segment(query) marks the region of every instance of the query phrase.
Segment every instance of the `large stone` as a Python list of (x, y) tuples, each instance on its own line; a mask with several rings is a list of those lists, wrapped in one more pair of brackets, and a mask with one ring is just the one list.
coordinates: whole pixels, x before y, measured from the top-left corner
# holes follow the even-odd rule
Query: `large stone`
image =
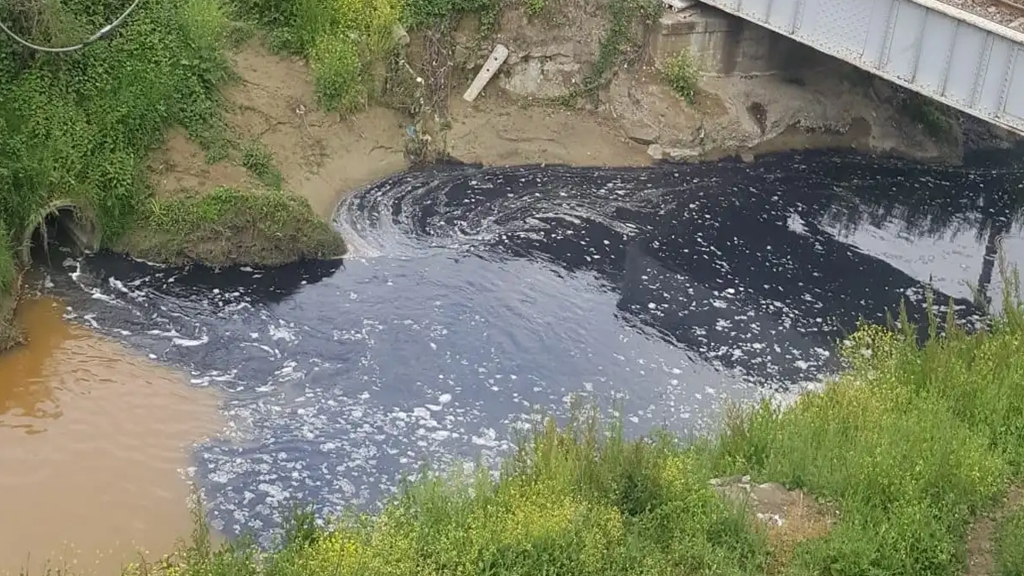
[(655, 161), (668, 160), (674, 162), (691, 162), (699, 160), (702, 154), (701, 150), (694, 148), (679, 148), (665, 147), (659, 144), (655, 143), (648, 146), (647, 151), (648, 155)]
[(699, 148), (666, 148), (665, 152), (673, 162), (694, 162), (700, 160), (702, 152)]
[(654, 125), (648, 122), (631, 123), (625, 126), (626, 136), (630, 139), (639, 144), (648, 145), (657, 142), (659, 135), (659, 129)]
[(517, 95), (530, 97), (555, 98), (565, 95), (577, 81), (581, 71), (581, 66), (569, 57), (563, 56), (554, 57), (526, 57), (509, 67), (509, 72), (501, 80), (502, 87)]
[(582, 78), (583, 68), (577, 56), (585, 52), (578, 43), (570, 42), (560, 42), (535, 47), (525, 51), (514, 49), (505, 62), (505, 71), (500, 80), (501, 87), (519, 96), (546, 98), (556, 98), (567, 94)]
[(828, 532), (834, 521), (835, 513), (801, 490), (790, 490), (778, 483), (773, 482), (758, 484), (751, 482), (750, 476), (734, 476), (734, 477), (714, 479), (710, 481), (714, 491), (727, 501), (746, 510), (754, 517), (771, 527), (784, 527), (791, 534), (798, 534), (802, 539), (818, 537)]

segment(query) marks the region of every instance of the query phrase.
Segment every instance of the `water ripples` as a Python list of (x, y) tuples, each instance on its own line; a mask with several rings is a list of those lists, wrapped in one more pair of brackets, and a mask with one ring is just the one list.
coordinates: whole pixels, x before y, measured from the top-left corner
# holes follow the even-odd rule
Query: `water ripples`
[(323, 511), (376, 503), (425, 461), (442, 468), (457, 462), (491, 462), (511, 447), (511, 434), (543, 413), (565, 415), (577, 394), (618, 411), (631, 434), (663, 425), (681, 432), (701, 432), (713, 426), (723, 402), (788, 392), (819, 379), (837, 366), (835, 343), (861, 319), (881, 321), (904, 300), (912, 318), (921, 318), (929, 276), (943, 304), (950, 296), (961, 321), (981, 318), (965, 280), (990, 291), (998, 287), (984, 267), (989, 237), (1002, 237), (1002, 251), (1013, 259), (1024, 252), (1015, 218), (1020, 172), (922, 167), (853, 156), (781, 156), (751, 166), (728, 163), (653, 169), (492, 168), (449, 166), (402, 174), (371, 186), (340, 206), (335, 222), (349, 240), (355, 256), (345, 261), (298, 264), (274, 270), (157, 267), (105, 254), (50, 270), (50, 290), (65, 299), (78, 319), (119, 337), (156, 359), (189, 369), (193, 385), (222, 389), (229, 426), (217, 439), (196, 447), (193, 474), (202, 488), (215, 526), (230, 534), (252, 529), (265, 536), (293, 500), (315, 500)]

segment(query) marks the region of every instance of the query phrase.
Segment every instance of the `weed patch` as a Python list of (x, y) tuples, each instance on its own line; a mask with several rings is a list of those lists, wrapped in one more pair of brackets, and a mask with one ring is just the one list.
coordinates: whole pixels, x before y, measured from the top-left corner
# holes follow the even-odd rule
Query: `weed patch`
[(13, 249), (9, 245), (9, 236), (0, 222), (0, 353), (9, 348), (21, 340), (21, 333), (14, 322), (14, 315), (17, 298), (18, 271), (16, 267)]
[(545, 0), (525, 0), (525, 6), (527, 14), (531, 16), (535, 16), (540, 14), (544, 10), (545, 4)]
[(13, 248), (10, 243), (11, 235), (0, 222), (0, 299), (12, 290), (17, 272)]
[(309, 61), (319, 101), (325, 109), (348, 113), (364, 107), (383, 87), (383, 69), (395, 43), (395, 28), (401, 21), (403, 6), (400, 0), (297, 0), (291, 3), (274, 0), (238, 0), (237, 4), (242, 14), (262, 25), (270, 31), (271, 44), (274, 48), (306, 57)]
[(594, 96), (597, 92), (610, 78), (612, 73), (620, 66), (636, 59), (639, 55), (643, 41), (643, 31), (654, 22), (664, 9), (658, 0), (610, 0), (606, 7), (608, 23), (600, 43), (596, 61), (585, 76), (580, 86), (563, 98), (563, 104), (572, 105), (582, 98)]
[(766, 404), (732, 419), (712, 452), (720, 470), (749, 470), (751, 474), (803, 489), (835, 503), (842, 514), (838, 526), (826, 537), (800, 545), (793, 560), (796, 574), (956, 574), (962, 569), (965, 535), (972, 519), (994, 501), (1010, 476), (1023, 473), (1021, 455), (1024, 358), (1017, 352), (1024, 330), (1020, 308), (1009, 302), (1008, 313), (987, 332), (969, 336), (948, 321), (944, 335), (937, 336), (937, 319), (931, 317), (931, 339), (920, 348), (913, 328), (897, 331), (865, 325), (850, 339), (845, 352), (852, 369), (820, 394), (805, 395), (791, 408), (783, 411)]
[(175, 263), (199, 261), (212, 265), (249, 264), (276, 265), (298, 260), (339, 257), (345, 253), (345, 244), (339, 234), (327, 223), (318, 218), (304, 199), (278, 190), (242, 191), (221, 187), (209, 193), (184, 195), (164, 200), (154, 200), (145, 208), (139, 223), (115, 247), (144, 259)]
[[(719, 499), (706, 481), (700, 461), (677, 448), (672, 441), (628, 442), (617, 431), (607, 434), (591, 420), (561, 431), (550, 425), (539, 429), (504, 466), (497, 480), (488, 473), (431, 476), (409, 486), (376, 517), (343, 517), (318, 528), (300, 517), (286, 530), (278, 552), (253, 561), (251, 553), (232, 548), (213, 552), (201, 544), (190, 546), (169, 562), (169, 574), (273, 574), (279, 576), (326, 574), (367, 576), (437, 574), (465, 576), (484, 574), (574, 574), (618, 576), (625, 574), (696, 574), (736, 576), (759, 573), (767, 557), (764, 536), (751, 530), (744, 515)], [(190, 565), (219, 567), (208, 572), (192, 572)]]
[(252, 140), (243, 144), (241, 151), (241, 164), (245, 168), (266, 187), (276, 190), (280, 190), (283, 182), (281, 172), (276, 168), (272, 154), (259, 140)]
[(941, 105), (916, 93), (906, 91), (899, 96), (901, 107), (910, 118), (917, 123), (933, 138), (939, 140), (949, 137), (954, 128), (954, 122), (947, 114)]
[(666, 63), (663, 73), (664, 78), (670, 88), (681, 98), (691, 105), (695, 103), (696, 94), (700, 78), (699, 73), (688, 51), (681, 51)]

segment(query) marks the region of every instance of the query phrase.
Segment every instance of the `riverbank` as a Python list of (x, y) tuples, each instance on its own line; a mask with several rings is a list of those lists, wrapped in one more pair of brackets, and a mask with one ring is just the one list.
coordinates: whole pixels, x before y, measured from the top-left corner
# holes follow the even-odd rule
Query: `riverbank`
[(987, 332), (969, 335), (954, 328), (939, 330), (940, 317), (931, 319), (932, 339), (919, 348), (916, 331), (894, 331), (866, 324), (842, 346), (848, 369), (820, 390), (804, 394), (786, 407), (766, 403), (732, 411), (717, 435), (691, 442), (656, 434), (646, 440), (625, 440), (616, 430), (587, 415), (562, 430), (548, 424), (536, 430), (504, 464), (497, 480), (485, 473), (420, 479), (373, 517), (339, 519), (323, 527), (302, 516), (292, 524), (278, 550), (264, 555), (247, 545), (213, 550), (206, 546), (202, 521), (193, 541), (165, 561), (127, 574), (472, 574), (777, 574), (1012, 575), (1020, 573), (1021, 481), (1024, 468), (1024, 389), (1019, 385), (1024, 361), (1018, 352), (1024, 332), (1024, 310), (1010, 305)]
[[(678, 33), (680, 20), (736, 26), (704, 8), (675, 15), (651, 0), (557, 1), (524, 3), (369, 0), (341, 7), (314, 0), (295, 8), (259, 1), (191, 0), (183, 4), (159, 2), (141, 7), (112, 39), (60, 60), (30, 52), (6, 51), (0, 71), (0, 102), (11, 114), (0, 127), (0, 157), (10, 169), (0, 175), (0, 220), (14, 249), (47, 241), (39, 233), (68, 214), (88, 221), (89, 243), (154, 262), (273, 265), (304, 258), (333, 258), (345, 254), (344, 240), (326, 222), (343, 194), (410, 166), (449, 157), (486, 164), (559, 163), (578, 165), (644, 165), (656, 161), (695, 161), (804, 148), (842, 148), (944, 162), (958, 161), (968, 140), (995, 140), (987, 133), (968, 137), (956, 115), (906, 95), (835, 60), (781, 57), (797, 49), (739, 30), (730, 32), (742, 46), (762, 46), (767, 57), (690, 46), (718, 40), (712, 35), (698, 41)], [(27, 37), (54, 44), (77, 36), (75, 30), (102, 26), (119, 13), (116, 3), (61, 7), (61, 19), (38, 20), (31, 2), (2, 13)], [(459, 96), (498, 42), (508, 45), (511, 55), (499, 74), (472, 105)], [(0, 295), (11, 292), (19, 262), (0, 249)]]

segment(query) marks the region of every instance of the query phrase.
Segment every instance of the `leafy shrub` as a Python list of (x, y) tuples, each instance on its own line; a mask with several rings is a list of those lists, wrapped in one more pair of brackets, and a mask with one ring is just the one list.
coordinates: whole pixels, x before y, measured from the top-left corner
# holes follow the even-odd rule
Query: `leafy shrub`
[[(70, 55), (55, 56), (6, 51), (0, 69), (0, 187), (0, 220), (9, 231), (20, 232), (43, 205), (56, 198), (71, 198), (95, 209), (109, 241), (125, 231), (148, 192), (141, 171), (146, 151), (161, 139), (164, 127), (178, 123), (203, 142), (217, 116), (214, 88), (228, 69), (219, 46), (228, 21), (217, 0), (152, 0), (141, 4), (135, 13), (111, 39)], [(125, 8), (122, 2), (71, 0), (51, 4), (60, 10), (61, 21), (69, 23), (67, 36), (78, 38), (107, 24)]]
[(270, 29), (273, 44), (286, 51), (308, 57), (312, 68), (318, 97), (325, 108), (349, 113), (364, 106), (370, 96), (369, 88), (378, 84), (380, 79), (375, 77), (394, 46), (394, 30), (402, 14), (401, 0), (297, 0), (293, 2), (282, 2), (270, 0), (240, 0), (240, 7), (244, 13)]
[(310, 60), (317, 95), (321, 105), (327, 109), (349, 112), (362, 108), (366, 103), (368, 96), (358, 50), (354, 40), (345, 36), (322, 35), (311, 51)]
[(694, 105), (699, 82), (700, 75), (689, 53), (685, 50), (680, 52), (666, 63), (663, 75), (670, 88), (681, 98), (689, 104)]

